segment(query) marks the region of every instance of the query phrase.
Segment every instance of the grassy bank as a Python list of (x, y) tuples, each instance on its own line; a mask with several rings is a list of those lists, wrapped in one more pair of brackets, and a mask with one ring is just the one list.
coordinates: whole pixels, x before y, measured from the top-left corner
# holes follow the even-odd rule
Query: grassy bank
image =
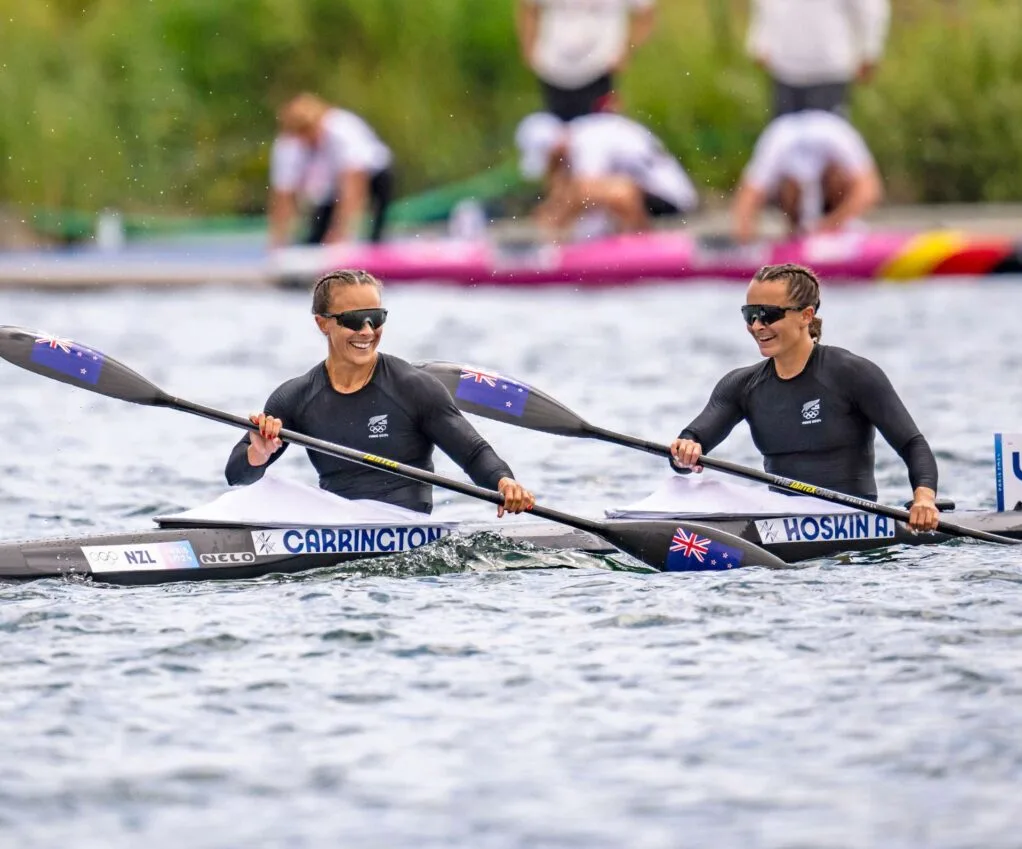
[[(508, 159), (516, 120), (539, 105), (535, 84), (520, 62), (514, 37), (512, 0), (170, 0), (0, 0), (0, 104), (0, 202), (93, 210), (112, 205), (127, 210), (184, 213), (252, 212), (261, 209), (265, 195), (266, 162), (275, 106), (296, 89), (310, 88), (363, 114), (397, 152), (403, 193), (462, 178)], [(876, 82), (857, 91), (854, 111), (897, 200), (1001, 200), (1022, 197), (1022, 39), (1022, 5), (1016, 0), (898, 0), (887, 56)], [(660, 0), (660, 21), (654, 39), (639, 52), (622, 82), (625, 110), (654, 127), (706, 191), (727, 192), (739, 172), (767, 111), (767, 83), (744, 55), (745, 0)]]

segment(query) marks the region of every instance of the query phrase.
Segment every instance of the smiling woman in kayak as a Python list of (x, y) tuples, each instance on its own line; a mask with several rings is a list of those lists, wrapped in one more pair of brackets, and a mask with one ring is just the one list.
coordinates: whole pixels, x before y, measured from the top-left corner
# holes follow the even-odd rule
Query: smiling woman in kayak
[(742, 311), (748, 330), (766, 361), (730, 372), (716, 386), (706, 407), (671, 445), (673, 463), (684, 468), (695, 468), (699, 456), (717, 446), (742, 419), (747, 421), (768, 472), (876, 501), (874, 437), (877, 429), (906, 463), (913, 492), (909, 526), (917, 530), (935, 530), (939, 517), (935, 502), (938, 473), (933, 453), (883, 371), (872, 362), (839, 347), (821, 345), (820, 284), (813, 272), (802, 266), (787, 264), (761, 267), (750, 284)]
[[(464, 417), (438, 379), (398, 358), (377, 352), (388, 311), (381, 306), (382, 283), (370, 274), (359, 271), (338, 271), (320, 278), (314, 290), (312, 309), (318, 329), (327, 338), (327, 358), (305, 374), (282, 384), (270, 396), (262, 412), (249, 417), (261, 429), (242, 438), (232, 451), (225, 469), (230, 485), (255, 483), (286, 448), (278, 436), (282, 427), (431, 471), (434, 445), (449, 455), (478, 485), (501, 491), (506, 500), (498, 515), (506, 511), (517, 513), (534, 506), (534, 497), (514, 480), (511, 470)], [(350, 499), (372, 499), (427, 513), (432, 510), (431, 486), (310, 450), (308, 456), (319, 473), (320, 487)]]

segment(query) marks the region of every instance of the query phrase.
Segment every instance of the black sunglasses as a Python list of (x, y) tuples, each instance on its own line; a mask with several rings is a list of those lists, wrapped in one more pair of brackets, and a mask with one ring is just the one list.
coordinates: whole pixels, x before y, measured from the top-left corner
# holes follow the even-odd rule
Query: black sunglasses
[(384, 308), (367, 308), (363, 309), (348, 310), (338, 313), (324, 313), (319, 315), (324, 318), (332, 318), (342, 327), (356, 332), (361, 331), (367, 321), (375, 330), (383, 326), (386, 321), (388, 310)]
[(787, 307), (760, 304), (742, 305), (741, 311), (746, 323), (751, 326), (757, 319), (764, 325), (770, 325), (784, 318), (787, 312), (804, 310), (810, 305)]

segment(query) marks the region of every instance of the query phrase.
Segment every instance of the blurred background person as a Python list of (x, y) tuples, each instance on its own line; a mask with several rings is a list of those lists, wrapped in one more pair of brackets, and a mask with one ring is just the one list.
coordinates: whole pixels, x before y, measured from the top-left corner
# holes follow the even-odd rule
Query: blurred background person
[(850, 86), (853, 81), (868, 81), (873, 75), (882, 54), (888, 31), (890, 15), (889, 0), (751, 0), (752, 5), (747, 48), (753, 59), (766, 70), (772, 80), (774, 117), (793, 112), (810, 109), (846, 112)]
[(679, 162), (653, 133), (636, 121), (614, 113), (595, 113), (564, 122), (550, 113), (536, 113), (523, 119), (516, 132), (516, 144), (521, 153), (520, 170), (527, 179), (543, 179), (545, 186), (544, 198), (536, 211), (537, 222), (557, 237), (564, 235), (584, 215), (598, 211), (608, 215), (619, 232), (639, 232), (647, 229), (655, 217), (686, 214), (698, 206), (698, 193)]
[(542, 90), (545, 109), (565, 121), (602, 109), (613, 100), (616, 74), (624, 68), (633, 50), (647, 40), (654, 26), (654, 0), (517, 0), (517, 31), (524, 60), (537, 76)]
[(392, 153), (363, 119), (351, 112), (331, 106), (315, 95), (303, 93), (286, 103), (278, 114), (279, 134), (274, 142), (271, 154), (269, 220), (271, 247), (279, 247), (287, 244), (300, 203), (309, 206), (309, 229), (304, 241), (309, 244), (344, 242), (358, 237), (364, 214), (371, 215), (370, 241), (376, 242), (381, 239), (387, 211), (393, 192)]
[(883, 186), (873, 158), (863, 138), (847, 120), (833, 113), (815, 110), (784, 115), (772, 121), (758, 139), (751, 159), (744, 171), (732, 205), (733, 235), (738, 242), (747, 242), (756, 236), (758, 214), (768, 202), (776, 203), (788, 219), (792, 235), (808, 232), (822, 232), (840, 229), (859, 218), (883, 198)]

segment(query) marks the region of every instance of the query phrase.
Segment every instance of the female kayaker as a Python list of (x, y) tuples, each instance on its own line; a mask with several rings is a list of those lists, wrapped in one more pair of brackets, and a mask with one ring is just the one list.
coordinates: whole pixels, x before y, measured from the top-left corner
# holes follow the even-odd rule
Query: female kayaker
[[(338, 271), (323, 276), (314, 287), (312, 309), (317, 326), (327, 340), (327, 357), (302, 376), (286, 381), (271, 394), (262, 411), (249, 417), (260, 429), (243, 437), (233, 449), (225, 469), (230, 485), (255, 483), (287, 447), (278, 437), (282, 427), (431, 471), (434, 446), (439, 446), (480, 486), (500, 491), (505, 499), (497, 514), (528, 510), (535, 504), (532, 494), (517, 483), (511, 470), (459, 411), (440, 380), (394, 356), (378, 352), (387, 312), (381, 305), (382, 284), (377, 278), (363, 271)], [(307, 455), (319, 473), (320, 487), (350, 499), (372, 499), (427, 513), (432, 510), (431, 486), (310, 450)]]
[(938, 471), (933, 453), (884, 372), (877, 365), (840, 347), (821, 345), (822, 321), (817, 315), (820, 305), (820, 282), (810, 269), (794, 264), (764, 266), (753, 276), (741, 311), (765, 361), (730, 372), (718, 382), (704, 410), (680, 434), (671, 446), (673, 464), (698, 471), (697, 457), (714, 449), (742, 419), (748, 422), (755, 445), (763, 455), (767, 472), (873, 500), (877, 499), (874, 442), (877, 429), (906, 464), (913, 493), (909, 526), (916, 530), (934, 530), (940, 517), (935, 505)]

